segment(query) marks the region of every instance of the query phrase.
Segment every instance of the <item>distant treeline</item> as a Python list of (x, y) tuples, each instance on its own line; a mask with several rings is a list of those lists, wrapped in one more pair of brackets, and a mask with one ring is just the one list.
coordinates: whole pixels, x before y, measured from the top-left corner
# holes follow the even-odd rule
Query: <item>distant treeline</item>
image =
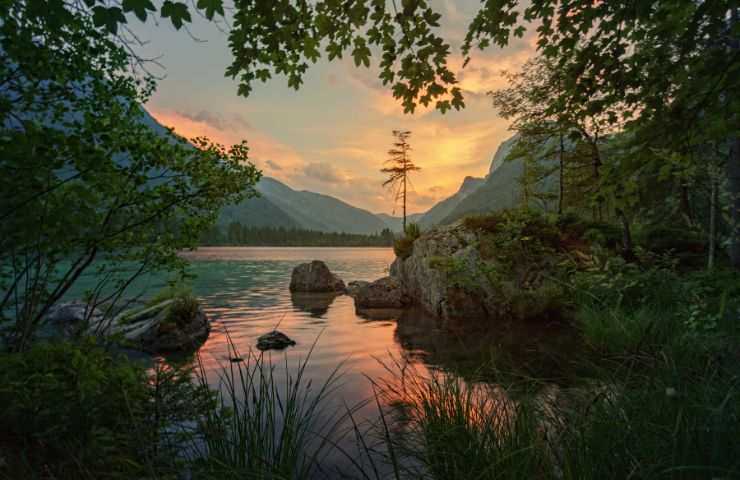
[(393, 245), (394, 235), (390, 229), (385, 229), (379, 233), (370, 235), (333, 232), (325, 232), (295, 228), (275, 227), (262, 227), (244, 226), (237, 222), (233, 222), (228, 225), (225, 232), (221, 229), (215, 227), (203, 236), (201, 243), (208, 246), (231, 245), (258, 246), (367, 246), (388, 247)]

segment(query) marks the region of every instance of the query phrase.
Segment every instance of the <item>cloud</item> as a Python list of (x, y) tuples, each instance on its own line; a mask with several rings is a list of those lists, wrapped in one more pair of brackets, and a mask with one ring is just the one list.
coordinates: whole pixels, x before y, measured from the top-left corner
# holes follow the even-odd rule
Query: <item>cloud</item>
[(206, 124), (216, 129), (223, 130), (230, 130), (247, 129), (252, 128), (250, 124), (245, 118), (240, 115), (235, 113), (231, 114), (224, 114), (216, 113), (205, 110), (201, 110), (195, 113), (180, 110), (175, 112), (182, 117), (193, 121)]
[(265, 164), (273, 170), (277, 171), (281, 171), (282, 169), (282, 167), (278, 164), (275, 162), (271, 160), (267, 160), (266, 159)]
[(176, 133), (188, 139), (199, 136), (204, 136), (215, 142), (227, 145), (239, 143), (243, 140), (247, 140), (249, 148), (249, 159), (259, 166), (262, 162), (273, 169), (288, 172), (296, 172), (301, 170), (306, 162), (291, 146), (278, 140), (262, 131), (254, 128), (243, 122), (239, 128), (235, 122), (231, 128), (218, 128), (211, 117), (198, 115), (184, 115), (180, 112), (148, 106), (149, 112), (156, 118), (159, 123), (174, 129)]
[(307, 165), (303, 168), (303, 173), (307, 176), (326, 183), (335, 183), (340, 182), (345, 179), (345, 178), (334, 165), (323, 162), (314, 162)]

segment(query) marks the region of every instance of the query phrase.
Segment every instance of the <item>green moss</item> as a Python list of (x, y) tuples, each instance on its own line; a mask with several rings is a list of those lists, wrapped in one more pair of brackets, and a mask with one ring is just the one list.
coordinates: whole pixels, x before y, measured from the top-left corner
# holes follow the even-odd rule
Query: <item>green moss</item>
[(178, 283), (168, 285), (156, 294), (147, 302), (147, 306), (150, 307), (156, 305), (165, 301), (175, 299), (179, 297), (185, 297), (193, 295), (191, 287), (187, 285)]

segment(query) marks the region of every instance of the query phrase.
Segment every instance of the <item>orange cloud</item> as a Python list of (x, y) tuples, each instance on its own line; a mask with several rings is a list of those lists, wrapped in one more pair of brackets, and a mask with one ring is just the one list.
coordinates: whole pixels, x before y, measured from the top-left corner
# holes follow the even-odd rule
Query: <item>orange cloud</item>
[(213, 115), (209, 116), (204, 114), (190, 115), (170, 110), (158, 109), (149, 107), (149, 112), (161, 124), (174, 129), (176, 133), (186, 138), (204, 136), (215, 142), (227, 145), (239, 143), (246, 139), (250, 150), (249, 157), (256, 165), (270, 175), (300, 170), (305, 163), (304, 159), (290, 146), (275, 139), (252, 127), (246, 122), (233, 122), (227, 123), (221, 120), (213, 120)]

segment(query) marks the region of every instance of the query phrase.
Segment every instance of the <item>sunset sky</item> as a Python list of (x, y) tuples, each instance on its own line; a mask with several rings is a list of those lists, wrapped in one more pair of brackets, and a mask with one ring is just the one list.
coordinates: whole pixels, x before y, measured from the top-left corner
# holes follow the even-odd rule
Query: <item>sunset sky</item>
[(369, 211), (392, 213), (394, 206), (391, 193), (381, 187), (383, 176), (380, 172), (391, 142), (393, 129), (412, 130), (413, 159), (423, 169), (413, 177), (410, 212), (421, 212), (458, 190), (464, 176), (485, 176), (497, 145), (510, 136), (507, 122), (497, 116), (485, 92), (502, 86), (501, 70), (517, 70), (534, 52), (534, 40), (531, 34), (506, 49), (493, 48), (476, 54), (470, 64), (462, 71), (459, 43), (480, 2), (468, 0), (432, 0), (432, 4), (443, 16), (442, 35), (452, 43), (454, 55), (452, 63), (457, 69), (467, 106), (465, 110), (442, 115), (432, 110), (419, 110), (413, 115), (405, 115), (400, 104), (380, 82), (375, 68), (355, 68), (350, 58), (330, 63), (323, 60), (311, 67), (299, 91), (288, 88), (286, 78), (276, 76), (266, 84), (258, 83), (249, 98), (236, 96), (237, 82), (223, 75), (231, 59), (225, 30), (197, 17), (190, 28), (193, 38), (183, 31), (175, 31), (168, 22), (144, 25), (133, 23), (134, 31), (148, 44), (141, 50), (144, 56), (157, 57), (164, 69), (151, 66), (152, 73), (164, 76), (147, 108), (161, 123), (188, 137), (203, 135), (221, 143), (230, 144), (246, 139), (250, 147), (250, 158), (267, 175), (279, 179), (295, 189), (326, 193)]

